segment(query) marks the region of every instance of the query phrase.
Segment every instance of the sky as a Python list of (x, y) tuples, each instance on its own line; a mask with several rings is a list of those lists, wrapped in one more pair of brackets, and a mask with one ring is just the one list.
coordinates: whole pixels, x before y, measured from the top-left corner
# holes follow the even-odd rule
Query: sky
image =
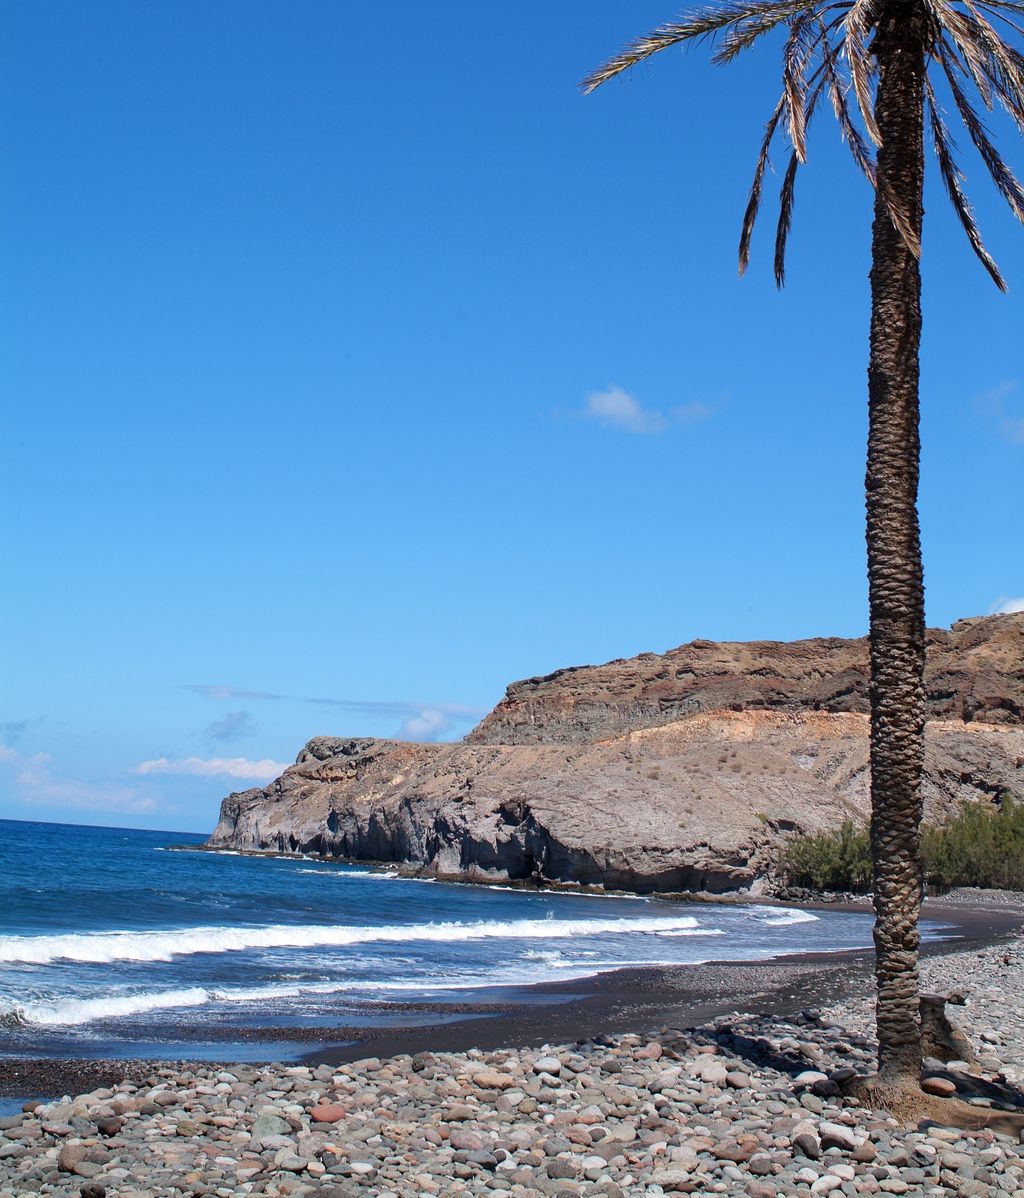
[[(825, 110), (812, 128), (808, 169), (799, 177), (787, 286), (777, 293), (770, 273), (777, 178), (770, 178), (749, 274), (737, 277), (736, 242), (761, 131), (778, 95), (778, 44), (717, 70), (702, 49), (670, 53), (586, 99), (576, 82), (629, 38), (675, 14), (671, 0), (524, 0), (516, 5), (230, 1), (14, 3), (0, 9), (0, 385), (6, 400), (0, 464), (4, 478), (0, 816), (207, 831), (225, 794), (269, 781), (316, 734), (461, 738), (515, 679), (690, 641), (864, 634), (867, 616), (862, 520), (871, 196)], [(1024, 464), (1024, 236), (962, 145), (978, 215), (1012, 290), (1000, 296), (969, 251), (931, 169), (925, 204), (922, 517), (930, 624), (1024, 605), (1020, 475)], [(1024, 142), (994, 119), (1010, 161), (1024, 167)]]

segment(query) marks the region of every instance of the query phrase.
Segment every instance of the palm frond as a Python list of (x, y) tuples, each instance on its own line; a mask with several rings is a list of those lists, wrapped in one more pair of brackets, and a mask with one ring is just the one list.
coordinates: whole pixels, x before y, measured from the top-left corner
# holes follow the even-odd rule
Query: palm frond
[(750, 248), (752, 236), (761, 201), (764, 174), (769, 160), (770, 148), (785, 108), (785, 95), (780, 99), (766, 125), (765, 130), (744, 216), (739, 247), (739, 274), (744, 274), (749, 264)]
[(879, 179), (875, 180), (877, 188), (885, 204), (887, 210), (906, 247), (915, 258), (921, 258), (921, 244), (920, 235), (910, 214), (902, 205), (890, 187)]
[(763, 21), (756, 37), (805, 9), (812, 7), (815, 0), (734, 0), (724, 5), (706, 8), (673, 22), (667, 23), (636, 39), (615, 56), (586, 77), (579, 86), (586, 95), (611, 79), (639, 64), (656, 53), (691, 40), (712, 36), (720, 31), (744, 22)]
[[(848, 145), (855, 162), (874, 187), (875, 183), (875, 166), (870, 149), (851, 117), (843, 83), (836, 66), (836, 60), (840, 52), (840, 48), (825, 47), (822, 60), (826, 76), (831, 103), (844, 140)], [(823, 27), (823, 38), (827, 35)]]
[[(975, 67), (966, 57), (960, 45), (945, 33), (936, 44), (934, 52), (941, 62), (947, 75), (952, 72), (966, 80), (972, 80), (984, 98), (986, 89), (995, 98), (1014, 121), (1020, 131), (1024, 133), (1024, 96), (1014, 91), (991, 62), (983, 59), (979, 67)], [(1024, 56), (1017, 55), (1018, 65), (1024, 68)], [(1017, 53), (1010, 48), (1011, 55)]]
[[(952, 24), (963, 30), (962, 19), (958, 13), (951, 9), (945, 14), (946, 20), (940, 22), (943, 28), (933, 47), (933, 56), (942, 59), (945, 55), (950, 61), (950, 66), (965, 77), (973, 82), (987, 108), (991, 110), (993, 106), (993, 88), (985, 69), (985, 59), (971, 41), (967, 42), (971, 50), (969, 54), (964, 53), (949, 32), (948, 24)], [(933, 0), (937, 5), (941, 0)]]
[(777, 287), (781, 289), (785, 282), (785, 258), (788, 239), (792, 224), (794, 201), (795, 182), (800, 160), (795, 149), (791, 155), (780, 193), (780, 212), (777, 226), (774, 261), (774, 273)]
[(961, 87), (955, 71), (951, 70), (940, 48), (940, 59), (958, 111), (972, 141), (982, 158), (996, 187), (1018, 219), (1024, 222), (1024, 189), (991, 140), (982, 121)]
[(994, 18), (1003, 22), (1019, 34), (1024, 35), (1024, 27), (1012, 17), (1006, 15), (1008, 11), (1024, 14), (1024, 5), (1006, 5), (993, 2), (982, 2), (977, 6)]
[(783, 82), (786, 99), (787, 128), (793, 149), (802, 163), (806, 161), (807, 90), (806, 69), (821, 34), (809, 39), (808, 34), (814, 15), (805, 13), (792, 20), (783, 55)]
[[(983, 97), (988, 86), (1019, 127), (1024, 132), (1024, 57), (1005, 42), (971, 0), (959, 0), (968, 11), (962, 12), (954, 9), (948, 0), (927, 0), (930, 11), (949, 37)], [(979, 75), (983, 77), (984, 83), (978, 83)]]
[[(726, 65), (751, 46), (765, 33), (790, 19), (795, 14), (778, 12), (738, 23), (730, 27), (722, 36), (721, 44), (711, 56), (711, 62), (715, 65)], [(814, 8), (813, 17), (820, 22), (826, 13), (840, 9), (844, 14), (851, 0), (833, 0), (827, 4), (816, 0), (814, 4), (806, 4), (806, 9)], [(843, 17), (832, 19), (828, 26), (829, 30), (843, 21)]]
[(882, 143), (874, 113), (874, 100), (871, 89), (871, 58), (865, 43), (875, 20), (875, 0), (854, 0), (844, 20), (845, 33), (843, 47), (849, 64), (852, 82), (858, 105), (868, 136), (877, 147)]
[(1004, 292), (1008, 289), (997, 265), (985, 247), (975, 220), (973, 210), (963, 188), (965, 177), (953, 157), (953, 142), (948, 130), (938, 110), (930, 82), (926, 81), (926, 97), (930, 123), (936, 155), (945, 187), (962, 226), (975, 253), (997, 286)]
[[(780, 212), (777, 225), (774, 262), (774, 272), (777, 287), (781, 289), (785, 282), (785, 260), (789, 234), (791, 229), (794, 204), (796, 175), (801, 161), (798, 150), (794, 146), (780, 192)], [(824, 65), (820, 65), (812, 79), (817, 80), (807, 104), (806, 123), (810, 124), (825, 86)]]
[(1020, 57), (1000, 36), (973, 0), (960, 0), (970, 15), (968, 19), (972, 21), (977, 31), (979, 40), (1016, 92), (1021, 93), (1024, 89), (1024, 72), (1021, 68)]

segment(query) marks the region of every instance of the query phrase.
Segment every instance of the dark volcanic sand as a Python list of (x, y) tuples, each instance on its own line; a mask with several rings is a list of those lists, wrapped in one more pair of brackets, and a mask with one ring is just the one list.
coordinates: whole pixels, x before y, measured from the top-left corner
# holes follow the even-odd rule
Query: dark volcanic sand
[[(873, 954), (867, 949), (835, 954), (794, 955), (761, 962), (726, 962), (619, 970), (594, 977), (533, 985), (525, 990), (522, 1001), (498, 1008), (493, 1004), (402, 1004), (402, 1009), (419, 1014), (436, 1011), (440, 1022), (403, 1027), (228, 1028), (223, 1063), (232, 1062), (231, 1043), (255, 1040), (313, 1042), (317, 1048), (300, 1056), (303, 1063), (341, 1063), (373, 1055), (382, 1057), (421, 1051), (459, 1051), (570, 1042), (604, 1033), (640, 1031), (662, 1026), (698, 1026), (718, 1015), (735, 1011), (784, 1015), (839, 1000), (844, 993), (862, 993), (870, 984)], [(127, 1079), (145, 1079), (156, 1066), (188, 1066), (183, 1061), (28, 1059), (0, 1060), (0, 1095), (45, 1098), (80, 1093)], [(992, 942), (1024, 925), (1024, 910), (1012, 905), (977, 909), (930, 900), (922, 917), (947, 925), (946, 940), (926, 942), (921, 949), (925, 955), (944, 954)], [(827, 910), (866, 911), (864, 904), (828, 904)], [(177, 1031), (185, 1043), (193, 1030), (184, 1025)]]

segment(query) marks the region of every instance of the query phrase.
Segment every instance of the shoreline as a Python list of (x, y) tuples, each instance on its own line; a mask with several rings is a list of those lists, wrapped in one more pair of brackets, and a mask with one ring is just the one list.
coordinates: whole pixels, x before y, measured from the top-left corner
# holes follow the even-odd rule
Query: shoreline
[[(421, 1051), (465, 1052), (472, 1048), (488, 1050), (506, 1046), (536, 1047), (546, 1042), (571, 1041), (607, 1033), (633, 1033), (656, 1025), (695, 1026), (738, 1011), (779, 1017), (803, 1008), (825, 1006), (846, 992), (871, 990), (874, 950), (865, 948), (825, 953), (791, 953), (760, 961), (742, 959), (670, 966), (648, 965), (613, 970), (583, 978), (536, 983), (524, 988), (531, 1000), (503, 1013), (445, 1024), (380, 1029), (371, 1042), (375, 1055), (388, 1056)], [(944, 924), (953, 933), (921, 944), (922, 959), (993, 945), (1024, 928), (1024, 904), (1017, 912), (927, 903), (921, 918)], [(304, 1054), (305, 1064), (335, 1064), (355, 1061), (366, 1055), (364, 1042)], [(859, 904), (803, 904), (801, 909), (864, 912)], [(552, 1002), (537, 1001), (551, 995)]]
[[(821, 958), (843, 985), (836, 1001), (792, 1014), (728, 1013), (693, 1027), (667, 1025), (544, 1043), (541, 1048), (434, 1049), (338, 1064), (274, 1065), (166, 1062), (61, 1101), (31, 1105), (25, 1113), (0, 1117), (0, 1198), (42, 1193), (57, 1198), (248, 1195), (270, 1198), (494, 1198), (635, 1198), (711, 1192), (731, 1198), (870, 1198), (890, 1194), (939, 1198), (1005, 1198), (1024, 1193), (1024, 936), (1020, 912), (956, 912), (957, 940), (933, 943), (921, 964), (925, 992), (965, 991), (972, 1003), (956, 1019), (978, 1056), (969, 1063), (950, 1060), (938, 1041), (923, 1066), (928, 1094), (959, 1096), (946, 1119), (941, 1096), (902, 1120), (844, 1093), (843, 1082), (872, 1068), (875, 1058), (868, 952)], [(811, 994), (821, 998), (824, 963), (818, 959), (803, 970)], [(723, 985), (758, 965), (717, 965)], [(775, 976), (794, 965), (776, 962)]]
[[(130, 1079), (140, 1080), (166, 1068), (205, 1068), (236, 1063), (231, 1044), (292, 1041), (297, 1051), (281, 1064), (335, 1066), (368, 1058), (432, 1052), (488, 1051), (511, 1046), (526, 1048), (554, 1042), (570, 1043), (604, 1034), (630, 1034), (659, 1026), (696, 1027), (739, 1011), (771, 1019), (825, 1006), (843, 996), (863, 996), (871, 992), (873, 950), (866, 948), (824, 953), (791, 953), (764, 960), (741, 959), (680, 965), (641, 965), (577, 978), (533, 983), (518, 989), (508, 1002), (398, 1003), (407, 1013), (436, 1014), (437, 1019), (397, 1026), (315, 1026), (303, 1028), (244, 1027), (224, 1030), (224, 1055), (197, 1060), (187, 1055), (188, 1029), (181, 1027), (183, 1053), (175, 1059), (107, 1058), (35, 1058), (26, 1055), (0, 1059), (0, 1102), (46, 1100)], [(1024, 896), (1008, 897), (996, 892), (985, 906), (985, 896), (970, 894), (958, 901), (926, 900), (921, 918), (944, 925), (943, 938), (922, 943), (922, 960), (999, 943), (1024, 927)], [(799, 909), (865, 913), (864, 903), (802, 903)], [(246, 1063), (275, 1063), (247, 1052)], [(304, 1041), (317, 1044), (302, 1052)]]

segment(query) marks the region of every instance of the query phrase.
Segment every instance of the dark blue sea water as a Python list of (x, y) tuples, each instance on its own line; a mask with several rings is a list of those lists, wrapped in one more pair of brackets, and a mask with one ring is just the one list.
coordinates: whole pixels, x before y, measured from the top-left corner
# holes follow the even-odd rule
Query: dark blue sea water
[[(227, 1029), (316, 1027), (416, 1021), (406, 1005), (501, 1001), (530, 983), (578, 978), (625, 965), (764, 958), (784, 953), (837, 950), (870, 945), (870, 921), (866, 915), (747, 906), (681, 905), (659, 901), (441, 884), (314, 860), (176, 851), (173, 846), (201, 843), (199, 835), (0, 821), (0, 1056), (224, 1056)], [(249, 1048), (255, 1057), (295, 1054), (302, 1045), (263, 1042)], [(246, 1049), (234, 1042), (229, 1055), (237, 1059)]]

